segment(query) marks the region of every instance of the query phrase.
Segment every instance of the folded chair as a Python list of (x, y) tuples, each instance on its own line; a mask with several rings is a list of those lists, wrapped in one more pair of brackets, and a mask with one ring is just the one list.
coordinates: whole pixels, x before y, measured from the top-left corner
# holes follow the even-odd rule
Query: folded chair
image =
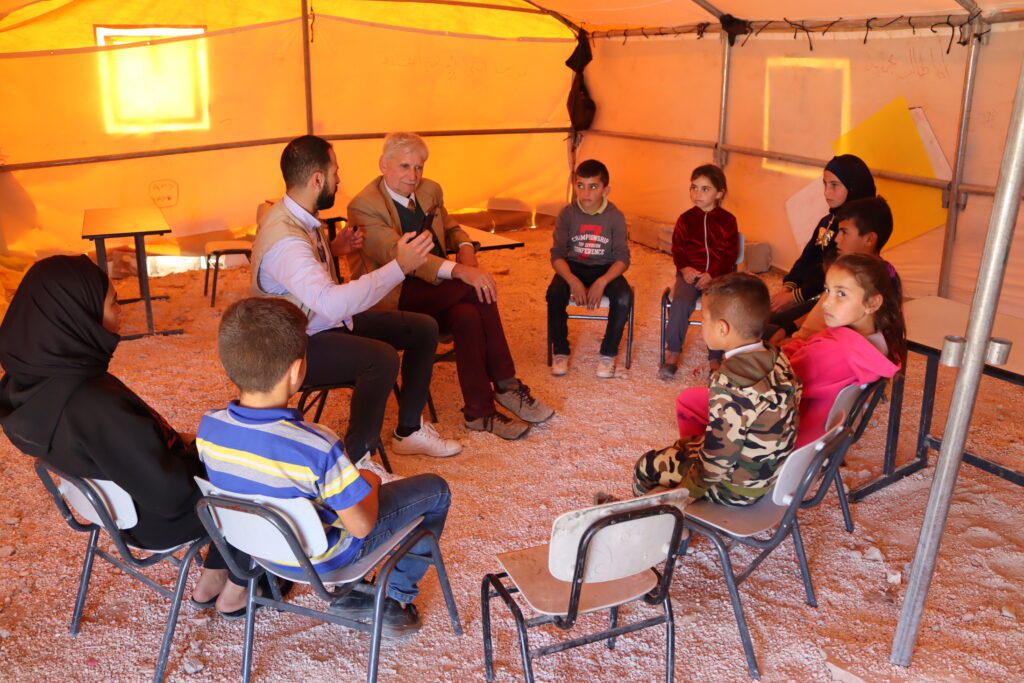
[[(671, 307), (673, 289), (671, 286), (664, 289), (661, 298), (660, 333), (660, 363), (664, 365), (665, 347), (665, 338), (667, 329), (669, 314)], [(736, 271), (745, 258), (745, 238), (743, 233), (738, 233), (738, 253), (734, 271)], [(693, 326), (701, 326), (703, 321), (699, 318), (689, 320), (688, 325)], [(702, 307), (700, 298), (698, 298), (695, 305), (694, 312), (700, 312)]]
[(847, 497), (839, 470), (848, 449), (858, 441), (869, 423), (875, 407), (884, 395), (887, 378), (881, 378), (869, 384), (860, 385), (854, 384), (843, 388), (837, 396), (827, 420), (827, 428), (830, 429), (842, 423), (846, 430), (846, 437), (835, 453), (823, 466), (822, 476), (813, 495), (802, 502), (801, 508), (811, 508), (820, 504), (828, 491), (830, 484), (834, 484), (844, 519), (845, 531), (852, 533), (854, 528)]
[[(83, 478), (69, 475), (37, 458), (35, 465), (36, 472), (64, 519), (73, 530), (88, 533), (89, 538), (69, 633), (75, 637), (78, 633), (94, 560), (99, 557), (151, 588), (171, 601), (153, 680), (159, 683), (163, 678), (183, 596), (190, 566), (200, 550), (211, 541), (205, 535), (168, 549), (140, 548), (130, 544), (120, 532), (136, 526), (138, 519), (134, 502), (126, 491), (112, 481)], [(156, 582), (138, 570), (156, 565), (163, 560), (179, 568), (173, 592)], [(116, 550), (116, 555), (97, 547), (101, 529), (109, 536)], [(185, 553), (180, 560), (173, 554), (183, 549)], [(141, 557), (136, 556), (132, 550), (146, 553)], [(77, 521), (75, 513), (89, 523)]]
[[(738, 587), (784, 539), (792, 537), (809, 606), (817, 606), (797, 519), (797, 515), (808, 489), (819, 477), (826, 459), (834, 458), (846, 435), (843, 415), (838, 424), (817, 440), (792, 452), (783, 463), (772, 491), (755, 504), (743, 507), (722, 505), (706, 501), (694, 502), (686, 508), (685, 523), (687, 528), (706, 537), (714, 544), (719, 556), (751, 677), (758, 679), (760, 675), (738, 591)], [(761, 551), (745, 570), (736, 575), (728, 551), (736, 542)], [(683, 544), (684, 553), (692, 533)]]
[[(481, 604), (486, 680), (494, 681), (490, 600), (500, 596), (515, 620), (525, 677), (528, 682), (534, 681), (532, 659), (606, 639), (609, 650), (620, 635), (662, 624), (666, 624), (666, 682), (672, 683), (674, 667), (674, 626), (669, 589), (683, 529), (682, 506), (687, 499), (685, 489), (573, 511), (555, 519), (549, 544), (506, 553), (496, 557), (505, 571), (484, 576), (481, 589)], [(527, 629), (552, 623), (564, 631), (572, 629), (580, 614), (607, 609), (610, 613), (609, 628), (543, 647), (530, 648)], [(650, 605), (661, 605), (662, 614), (619, 626), (619, 606), (640, 599)], [(513, 594), (518, 593), (539, 616), (527, 619)], [(653, 567), (665, 562), (661, 575)]]
[[(625, 366), (628, 370), (631, 365), (631, 360), (634, 324), (635, 294), (635, 288), (631, 287), (632, 296), (627, 320), (626, 341), (626, 354)], [(607, 321), (610, 315), (610, 302), (607, 296), (602, 296), (597, 308), (609, 309), (606, 314), (594, 313), (567, 313), (567, 318), (572, 319), (602, 321)], [(551, 367), (553, 359), (553, 347), (549, 328), (547, 340), (547, 365)], [(579, 307), (583, 306), (570, 297), (568, 307)]]
[[(223, 492), (204, 479), (195, 478), (205, 496), (197, 504), (197, 514), (226, 560), (232, 573), (248, 580), (247, 608), (244, 638), (242, 680), (250, 681), (256, 606), (266, 606), (359, 630), (371, 634), (367, 681), (374, 682), (377, 678), (383, 607), (389, 578), (395, 564), (405, 556), (421, 559), (435, 566), (454, 632), (461, 636), (463, 632), (436, 538), (430, 531), (415, 529), (423, 517), (412, 521), (383, 544), (356, 562), (321, 575), (313, 567), (309, 558), (326, 552), (327, 540), (322, 523), (312, 502), (304, 498), (283, 499)], [(323, 610), (311, 609), (283, 601), (275, 581), (270, 581), (272, 596), (261, 596), (255, 591), (259, 580), (263, 575), (280, 577), (293, 582), (311, 585), (315, 595), (329, 604), (349, 593), (358, 582), (377, 566), (374, 619), (369, 624)], [(233, 547), (253, 557), (249, 568), (238, 566), (227, 546)], [(411, 554), (411, 548), (425, 538), (431, 546), (430, 555)], [(292, 568), (285, 569), (270, 563), (289, 564)], [(327, 585), (342, 586), (328, 590)]]

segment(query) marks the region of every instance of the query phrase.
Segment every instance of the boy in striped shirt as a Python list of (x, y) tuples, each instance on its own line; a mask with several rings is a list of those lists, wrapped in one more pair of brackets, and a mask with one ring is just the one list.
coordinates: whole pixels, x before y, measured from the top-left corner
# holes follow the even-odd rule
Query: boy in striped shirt
[[(235, 303), (224, 312), (218, 335), (218, 353), (229, 379), (239, 388), (239, 398), (222, 410), (208, 412), (199, 423), (196, 444), (212, 484), (225, 491), (282, 498), (305, 497), (315, 501), (328, 538), (328, 551), (309, 560), (320, 573), (355, 562), (413, 519), (423, 515), (420, 527), (440, 538), (451, 500), (447, 482), (435, 474), (423, 474), (384, 484), (374, 472), (359, 469), (350, 462), (337, 435), (322, 425), (304, 422), (301, 412), (286, 405), (305, 379), (306, 317), (299, 308), (280, 298), (248, 298)], [(417, 584), (429, 565), (419, 560), (404, 557), (390, 574), (382, 633), (390, 637), (403, 637), (419, 629), (420, 619), (413, 601), (418, 593)], [(373, 593), (356, 589), (336, 602), (332, 609), (352, 618), (366, 618), (373, 614)], [(426, 542), (413, 547), (412, 553), (428, 554)]]

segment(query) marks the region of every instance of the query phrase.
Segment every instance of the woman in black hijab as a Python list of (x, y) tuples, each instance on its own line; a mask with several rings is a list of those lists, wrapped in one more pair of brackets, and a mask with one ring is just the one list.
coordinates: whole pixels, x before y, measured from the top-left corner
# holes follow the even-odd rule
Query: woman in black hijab
[(781, 327), (789, 337), (797, 330), (796, 320), (809, 312), (824, 288), (825, 265), (837, 258), (834, 239), (839, 229), (835, 219), (836, 211), (847, 202), (876, 195), (876, 187), (869, 168), (859, 157), (851, 154), (843, 154), (832, 158), (825, 167), (823, 174), (824, 196), (830, 212), (820, 219), (800, 256), (783, 279), (784, 289), (772, 297), (773, 315), (764, 338), (768, 338)]
[[(145, 548), (168, 548), (206, 534), (193, 509), (201, 495), (192, 477), (206, 474), (194, 451), (165, 420), (106, 369), (119, 341), (120, 314), (113, 285), (104, 272), (84, 256), (51, 256), (34, 264), (25, 275), (0, 326), (0, 364), (6, 373), (0, 381), (0, 425), (11, 442), (26, 454), (37, 457), (73, 475), (114, 481), (129, 493), (137, 506), (138, 525), (124, 532), (133, 544)], [(198, 606), (211, 606), (228, 577), (222, 557), (211, 545), (203, 576), (192, 597)], [(237, 586), (246, 582), (230, 577)]]

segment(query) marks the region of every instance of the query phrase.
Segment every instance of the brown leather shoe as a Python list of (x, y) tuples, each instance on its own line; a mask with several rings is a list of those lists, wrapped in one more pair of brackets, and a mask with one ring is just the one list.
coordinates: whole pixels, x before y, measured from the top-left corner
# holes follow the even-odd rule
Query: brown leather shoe
[(493, 414), (471, 420), (466, 420), (465, 425), (468, 430), (489, 432), (507, 440), (516, 440), (526, 435), (530, 429), (530, 425), (524, 422), (510, 418), (497, 411)]

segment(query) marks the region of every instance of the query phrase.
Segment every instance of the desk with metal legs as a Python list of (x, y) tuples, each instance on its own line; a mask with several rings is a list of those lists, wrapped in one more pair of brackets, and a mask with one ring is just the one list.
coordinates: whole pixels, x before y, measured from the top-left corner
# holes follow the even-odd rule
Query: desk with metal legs
[(150, 235), (159, 235), (169, 233), (170, 229), (161, 211), (155, 207), (144, 207), (113, 208), (105, 209), (86, 209), (84, 215), (82, 237), (94, 241), (96, 248), (98, 265), (106, 274), (107, 268), (105, 238), (133, 237), (135, 249), (140, 293), (140, 297), (136, 298), (119, 299), (119, 303), (128, 303), (144, 301), (147, 321), (147, 333), (121, 336), (124, 341), (155, 334), (164, 335), (174, 335), (184, 333), (182, 329), (159, 331), (154, 330), (151, 299), (168, 299), (168, 296), (151, 296), (149, 286), (145, 247), (145, 236)]
[[(850, 492), (849, 499), (855, 502), (927, 466), (929, 449), (939, 450), (942, 440), (931, 433), (940, 352), (945, 336), (949, 334), (963, 335), (967, 326), (969, 307), (965, 304), (933, 296), (913, 300), (904, 305), (909, 351), (926, 355), (926, 368), (921, 403), (921, 412), (914, 459), (898, 468), (895, 464), (901, 421), (904, 384), (903, 376), (896, 377), (892, 385), (889, 421), (882, 475)], [(1020, 386), (1024, 386), (1024, 353), (1019, 349), (1012, 349), (1007, 364), (1002, 367), (984, 366), (983, 374)], [(1024, 473), (1003, 466), (974, 453), (964, 450), (963, 461), (1018, 485), (1024, 486)], [(1009, 339), (1016, 345), (1024, 342), (1024, 319), (997, 314), (993, 329), (993, 336)]]

